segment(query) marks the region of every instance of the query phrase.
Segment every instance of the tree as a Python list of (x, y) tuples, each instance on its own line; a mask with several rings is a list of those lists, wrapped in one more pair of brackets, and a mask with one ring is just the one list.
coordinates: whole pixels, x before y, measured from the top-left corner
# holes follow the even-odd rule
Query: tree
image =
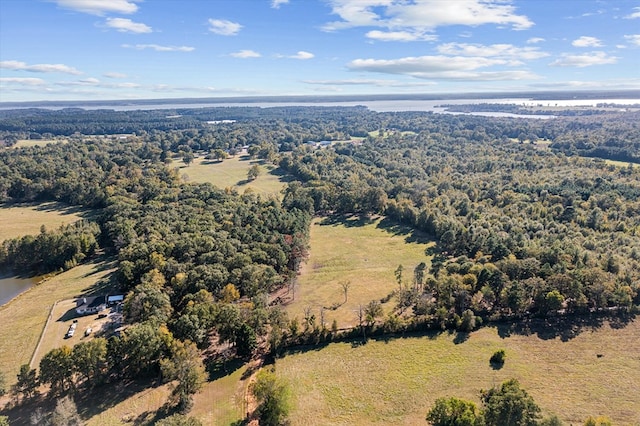
[(369, 302), (365, 308), (365, 312), (366, 322), (370, 328), (375, 322), (377, 318), (382, 316), (384, 312), (382, 307), (379, 301), (375, 300)]
[(400, 291), (402, 290), (403, 266), (401, 263), (394, 272), (394, 273), (396, 280), (397, 284), (398, 283)]
[(261, 172), (259, 167), (256, 163), (249, 168), (249, 169), (247, 173), (247, 179), (250, 181), (257, 179)]
[(525, 390), (520, 388), (519, 382), (515, 379), (511, 379), (503, 383), (499, 388), (495, 387), (487, 391), (481, 391), (481, 397), (484, 408), (485, 425), (489, 426), (536, 426), (541, 410), (530, 395)]
[(187, 165), (188, 166), (194, 161), (195, 157), (193, 153), (189, 151), (190, 152), (184, 152), (182, 156), (182, 159), (186, 166)]
[(82, 421), (78, 413), (76, 404), (71, 397), (67, 395), (57, 401), (55, 409), (51, 417), (51, 422), (52, 426), (78, 426), (82, 425)]
[(65, 345), (59, 348), (55, 348), (48, 352), (41, 360), (39, 366), (41, 382), (50, 384), (52, 393), (60, 392), (69, 388), (73, 383), (73, 369), (74, 367), (71, 348)]
[(240, 298), (240, 294), (234, 284), (228, 283), (223, 289), (221, 293), (221, 298), (224, 303), (229, 303), (234, 301)]
[(340, 284), (342, 288), (344, 295), (344, 300), (343, 304), (347, 302), (348, 295), (348, 291), (351, 285), (350, 281), (341, 281)]
[(414, 286), (417, 291), (421, 290), (423, 286), (426, 268), (426, 263), (422, 262), (421, 263), (417, 265), (414, 269)]
[(427, 414), (426, 420), (434, 426), (478, 426), (482, 425), (482, 415), (479, 411), (474, 403), (453, 397), (449, 398), (438, 398), (435, 402), (435, 404)]
[(20, 368), (19, 372), (17, 376), (17, 382), (12, 388), (12, 393), (16, 395), (20, 393), (25, 397), (30, 397), (34, 396), (37, 392), (37, 388), (39, 383), (37, 376), (36, 370), (30, 368), (29, 364), (22, 364)]
[(263, 369), (258, 374), (256, 380), (251, 386), (251, 390), (257, 399), (258, 403), (257, 413), (260, 421), (260, 425), (271, 426), (279, 426), (284, 424), (290, 410), (290, 390), (286, 383), (279, 379), (272, 370)]
[(160, 364), (162, 375), (165, 381), (177, 380), (177, 384), (173, 387), (170, 400), (182, 412), (188, 411), (192, 404), (192, 396), (200, 390), (206, 378), (205, 369), (199, 352), (195, 344), (189, 341), (185, 342), (178, 340), (174, 340), (171, 349), (171, 358), (161, 360)]
[(501, 349), (493, 353), (489, 360), (490, 364), (496, 367), (501, 368), (504, 364), (506, 356), (505, 350)]
[(162, 287), (151, 282), (146, 282), (136, 286), (127, 296), (124, 301), (124, 307), (123, 311), (128, 322), (132, 323), (152, 320), (161, 324), (167, 322), (173, 311), (169, 297), (166, 292), (163, 291)]
[(107, 341), (103, 338), (96, 338), (85, 342), (82, 342), (74, 346), (72, 352), (72, 357), (75, 371), (84, 376), (89, 384), (99, 383), (106, 371), (107, 365)]

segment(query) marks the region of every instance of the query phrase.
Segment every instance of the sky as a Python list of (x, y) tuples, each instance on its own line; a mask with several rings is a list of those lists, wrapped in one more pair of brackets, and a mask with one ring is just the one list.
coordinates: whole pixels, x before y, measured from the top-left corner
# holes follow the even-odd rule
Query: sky
[(474, 93), (564, 90), (640, 90), (640, 0), (202, 0), (0, 0), (0, 102), (33, 101), (236, 97), (253, 96)]

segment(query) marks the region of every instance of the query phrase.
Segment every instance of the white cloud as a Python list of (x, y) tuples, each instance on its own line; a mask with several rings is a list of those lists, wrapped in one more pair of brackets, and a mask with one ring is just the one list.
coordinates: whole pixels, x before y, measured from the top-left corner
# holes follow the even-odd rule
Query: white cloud
[(529, 39), (525, 42), (528, 44), (535, 44), (546, 41), (544, 38), (536, 37), (534, 37)]
[(586, 67), (596, 65), (613, 64), (617, 63), (618, 57), (608, 56), (605, 52), (599, 51), (595, 51), (586, 54), (578, 55), (563, 54), (560, 58), (550, 64), (551, 66), (568, 67)]
[(138, 7), (135, 3), (139, 0), (53, 0), (57, 5), (63, 8), (74, 10), (79, 12), (101, 16), (107, 13), (132, 14), (138, 10)]
[(636, 34), (634, 35), (625, 35), (624, 38), (630, 42), (628, 43), (634, 44), (632, 45), (640, 46), (640, 34)]
[(288, 57), (292, 59), (306, 60), (314, 58), (315, 55), (312, 53), (304, 51), (299, 51), (294, 55)]
[(238, 34), (242, 27), (239, 23), (232, 22), (227, 20), (210, 19), (208, 20), (209, 26), (209, 31), (214, 33), (220, 35), (230, 36)]
[(114, 72), (108, 72), (103, 74), (105, 77), (115, 79), (122, 79), (127, 78), (127, 75), (122, 73)]
[(406, 75), (418, 78), (429, 79), (460, 80), (479, 80), (483, 81), (496, 80), (516, 80), (538, 78), (535, 74), (525, 71), (476, 71), (476, 69), (498, 65), (508, 65), (509, 61), (502, 59), (493, 59), (481, 57), (446, 56), (445, 55), (433, 56), (409, 57), (391, 60), (357, 59), (347, 65), (350, 70), (402, 75)]
[(64, 73), (68, 74), (79, 75), (83, 73), (74, 68), (63, 64), (41, 64), (27, 65), (26, 63), (19, 61), (0, 61), (0, 68), (15, 70), (20, 71), (38, 72), (45, 73)]
[(143, 33), (152, 33), (152, 28), (142, 23), (133, 22), (129, 19), (121, 18), (107, 18), (106, 22), (106, 26), (115, 29), (120, 32)]
[(407, 28), (418, 30), (434, 29), (441, 26), (458, 25), (476, 26), (486, 24), (509, 25), (516, 30), (527, 29), (534, 25), (526, 16), (515, 14), (515, 7), (502, 0), (458, 0), (454, 1), (432, 0), (414, 0), (409, 2), (405, 0), (329, 0), (333, 13), (339, 16), (342, 20), (326, 24), (323, 29), (331, 31), (347, 28), (366, 26), (380, 27), (396, 30)]
[(413, 41), (433, 41), (437, 40), (437, 36), (433, 34), (427, 34), (419, 32), (401, 31), (385, 31), (373, 30), (366, 33), (366, 37), (376, 40), (383, 41), (398, 41), (402, 42)]
[(20, 85), (27, 86), (40, 86), (46, 84), (44, 80), (39, 78), (24, 78), (2, 77), (0, 79), (0, 83)]
[(533, 60), (549, 56), (549, 54), (541, 51), (536, 47), (517, 47), (510, 44), (497, 44), (485, 46), (480, 44), (458, 43), (446, 43), (437, 47), (438, 52), (447, 55), (473, 56), (478, 57), (489, 57), (510, 59), (515, 61), (522, 60)]
[(630, 14), (624, 17), (627, 19), (639, 19), (640, 17), (640, 7), (634, 7), (633, 10), (635, 11)]
[(572, 42), (573, 47), (601, 47), (603, 46), (601, 41), (597, 38), (588, 36), (582, 36)]
[(244, 58), (242, 59), (249, 58), (257, 58), (261, 57), (261, 54), (252, 50), (240, 50), (242, 51), (235, 52), (230, 54), (230, 56), (237, 58)]
[(272, 0), (271, 5), (272, 8), (278, 8), (283, 4), (288, 4), (289, 2), (289, 0)]
[(122, 47), (131, 49), (142, 50), (149, 49), (161, 52), (172, 52), (176, 51), (183, 52), (190, 52), (195, 50), (195, 47), (185, 46), (166, 46), (154, 44), (141, 44), (133, 45), (123, 44)]
[(313, 85), (330, 86), (367, 85), (381, 87), (419, 87), (432, 86), (436, 83), (430, 82), (402, 82), (395, 80), (365, 79), (345, 79), (341, 80), (303, 80), (304, 83)]

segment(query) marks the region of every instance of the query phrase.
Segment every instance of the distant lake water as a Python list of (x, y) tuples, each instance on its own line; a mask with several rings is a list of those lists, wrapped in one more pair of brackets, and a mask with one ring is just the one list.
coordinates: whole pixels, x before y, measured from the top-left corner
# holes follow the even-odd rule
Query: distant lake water
[[(168, 110), (222, 107), (259, 107), (263, 108), (278, 107), (343, 107), (364, 106), (375, 112), (386, 112), (419, 111), (450, 114), (463, 114), (456, 112), (450, 112), (439, 106), (446, 104), (451, 105), (461, 105), (493, 103), (498, 104), (512, 104), (524, 106), (555, 107), (594, 107), (599, 104), (640, 105), (640, 99), (540, 99), (518, 98), (489, 98), (485, 99), (454, 99), (422, 100), (378, 100), (301, 102), (294, 100), (290, 102), (214, 102), (199, 102), (193, 99), (183, 103), (171, 103), (167, 102), (155, 104), (151, 103), (145, 104), (132, 101), (130, 105), (122, 102), (111, 105), (108, 101), (103, 104), (89, 104), (83, 105), (81, 101), (72, 106), (89, 110), (104, 109), (111, 109), (117, 111), (152, 110), (168, 109)], [(469, 115), (545, 119), (554, 118), (549, 115), (523, 115), (501, 112), (484, 111), (480, 112), (465, 113)], [(57, 110), (68, 106), (51, 106), (42, 108)], [(0, 109), (10, 109), (5, 106)]]
[(0, 274), (0, 306), (4, 305), (21, 293), (27, 290), (38, 282), (40, 278), (39, 277), (27, 278), (22, 278), (10, 275), (11, 274)]

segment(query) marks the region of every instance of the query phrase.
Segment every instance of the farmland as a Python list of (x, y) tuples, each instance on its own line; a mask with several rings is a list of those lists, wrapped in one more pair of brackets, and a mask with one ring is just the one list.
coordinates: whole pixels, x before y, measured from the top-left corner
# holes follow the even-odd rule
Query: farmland
[[(479, 391), (498, 385), (505, 380), (516, 377), (533, 397), (546, 415), (555, 414), (568, 424), (581, 425), (588, 416), (606, 415), (617, 425), (636, 425), (640, 423), (640, 342), (637, 337), (640, 332), (640, 323), (636, 321), (622, 328), (615, 324), (597, 322), (596, 327), (586, 327), (582, 333), (568, 338), (566, 334), (576, 324), (568, 324), (556, 334), (544, 323), (526, 333), (509, 333), (502, 327), (489, 327), (467, 334), (445, 332), (391, 337), (370, 341), (364, 345), (347, 342), (334, 343), (320, 350), (296, 350), (276, 361), (277, 374), (287, 380), (294, 396), (294, 407), (291, 417), (292, 424), (318, 425), (333, 424), (365, 425), (372, 424), (396, 424), (412, 425), (424, 423), (424, 417), (436, 398), (454, 396), (479, 403)], [(507, 357), (503, 369), (493, 369), (487, 361), (496, 349), (505, 349)]]
[(42, 225), (49, 229), (55, 229), (62, 225), (71, 223), (86, 217), (89, 213), (85, 210), (69, 206), (62, 203), (54, 202), (45, 202), (47, 203), (2, 205), (0, 208), (0, 241), (18, 237), (25, 235), (31, 235), (39, 233)]

